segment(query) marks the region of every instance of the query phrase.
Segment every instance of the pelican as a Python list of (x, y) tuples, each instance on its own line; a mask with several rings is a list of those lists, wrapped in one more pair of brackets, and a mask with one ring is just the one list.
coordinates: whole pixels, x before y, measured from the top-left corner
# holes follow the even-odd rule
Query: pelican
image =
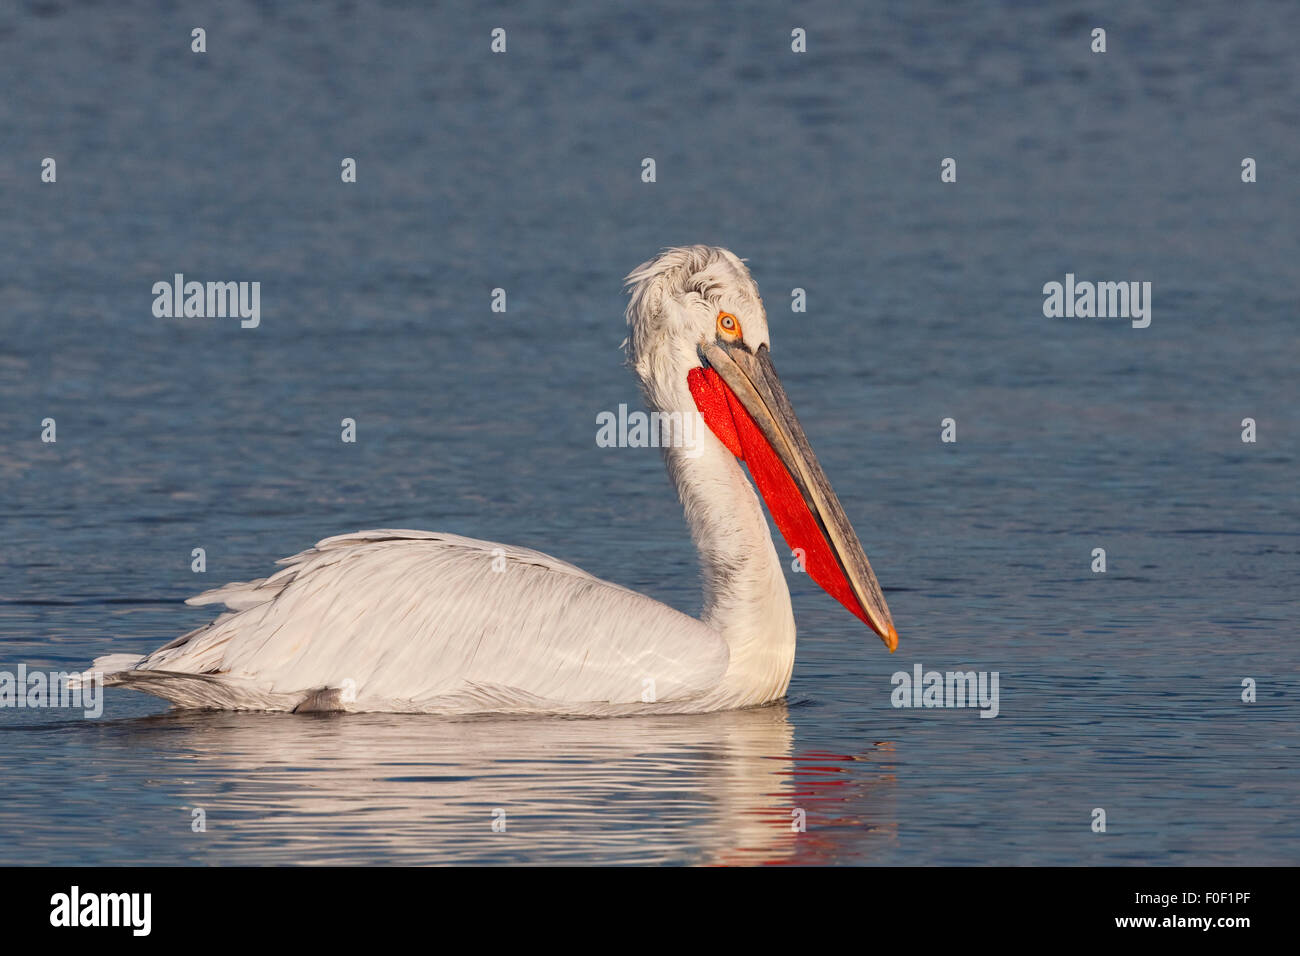
[[(704, 601), (701, 620), (537, 551), (441, 533), (386, 529), (334, 536), (279, 562), (284, 567), (266, 578), (229, 584), (188, 599), (189, 605), (224, 605), (225, 613), (146, 656), (114, 654), (98, 658), (82, 676), (159, 696), (180, 707), (244, 710), (601, 715), (710, 712), (761, 705), (785, 697), (794, 662), (796, 629), (783, 569), (755, 490), (740, 467), (743, 460), (789, 547), (802, 551), (805, 568), (816, 582), (895, 650), (898, 634), (868, 559), (804, 434), (772, 364), (767, 318), (756, 284), (742, 261), (727, 249), (697, 245), (666, 250), (628, 275), (627, 354), (651, 410), (662, 413), (665, 459), (701, 561)], [(683, 441), (688, 422), (703, 420), (694, 441)]]

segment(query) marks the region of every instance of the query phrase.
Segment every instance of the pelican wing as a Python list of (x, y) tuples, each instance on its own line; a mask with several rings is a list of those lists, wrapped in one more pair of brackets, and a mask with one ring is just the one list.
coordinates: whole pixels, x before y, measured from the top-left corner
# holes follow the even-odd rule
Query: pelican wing
[(180, 702), (229, 706), (232, 695), (252, 706), (288, 706), (328, 691), (350, 709), (481, 710), (498, 703), (503, 710), (583, 703), (627, 704), (686, 700), (708, 691), (722, 679), (729, 661), (727, 645), (716, 630), (663, 604), (536, 551), (444, 534), (402, 530), (378, 530), (333, 537), (279, 563), (286, 566), (268, 578), (226, 585), (189, 599), (191, 605), (223, 604), (229, 611), (110, 678)]

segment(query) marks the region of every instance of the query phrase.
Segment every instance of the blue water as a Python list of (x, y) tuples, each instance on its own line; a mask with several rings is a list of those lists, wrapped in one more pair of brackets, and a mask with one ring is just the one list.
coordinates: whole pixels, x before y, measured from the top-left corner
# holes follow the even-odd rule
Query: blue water
[[(692, 613), (700, 600), (693, 549), (655, 450), (597, 448), (595, 414), (639, 399), (622, 359), (622, 276), (667, 244), (720, 243), (748, 259), (768, 303), (776, 366), (885, 588), (902, 641), (895, 656), (803, 575), (791, 574), (800, 644), (788, 702), (744, 713), (617, 721), (171, 713), (156, 699), (111, 690), (98, 720), (64, 709), (0, 710), (0, 863), (573, 862), (969, 864), (1271, 864), (1300, 862), (1296, 599), (1300, 584), (1298, 277), (1300, 6), (1243, 2), (1197, 12), (1180, 3), (1022, 5), (587, 3), (557, 6), (288, 4), (12, 5), (0, 13), (0, 669), (72, 670), (107, 651), (145, 653), (211, 617), (179, 602), (207, 586), (266, 575), (275, 560), (333, 534), (368, 527), (424, 527), (537, 547)], [(1041, 287), (1065, 277), (1153, 282), (1152, 324), (1043, 317)], [(193, 279), (261, 281), (261, 323), (153, 317), (151, 286), (180, 272)], [(892, 673), (924, 669), (998, 671), (1001, 713), (891, 707)], [(1091, 27), (1108, 28), (1108, 53), (1089, 52)], [(487, 52), (494, 26), (508, 28), (507, 54)], [(792, 28), (808, 30), (808, 54), (790, 53)], [(208, 53), (190, 53), (192, 27), (206, 27)], [(958, 182), (938, 181), (943, 157), (958, 159)], [(1258, 183), (1240, 182), (1242, 157), (1258, 160)], [(358, 443), (339, 442), (342, 418), (357, 419)], [(358, 182), (340, 183), (342, 157), (357, 159)], [(44, 156), (57, 159), (57, 183), (39, 182)], [(807, 313), (789, 311), (792, 288), (807, 290)], [(207, 549), (207, 573), (190, 572), (194, 547)], [(507, 289), (508, 312), (489, 311), (495, 287)], [(640, 182), (645, 156), (656, 158), (657, 183)], [(57, 443), (39, 441), (45, 417), (57, 420)], [(945, 417), (957, 420), (957, 443), (939, 441)], [(1258, 442), (1240, 441), (1244, 417), (1257, 420)]]

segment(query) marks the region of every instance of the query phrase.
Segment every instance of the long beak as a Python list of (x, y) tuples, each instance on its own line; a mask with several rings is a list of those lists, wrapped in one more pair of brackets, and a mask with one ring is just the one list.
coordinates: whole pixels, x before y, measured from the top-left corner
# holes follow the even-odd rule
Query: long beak
[[(727, 347), (709, 342), (701, 346), (700, 355), (726, 386), (732, 421), (736, 431), (731, 433), (788, 545), (805, 551), (806, 568), (816, 581), (875, 631), (892, 653), (899, 639), (886, 603), (866, 555), (808, 441), (773, 366), (766, 345), (753, 352), (743, 345)], [(715, 434), (720, 414), (701, 404), (702, 393), (695, 396)]]

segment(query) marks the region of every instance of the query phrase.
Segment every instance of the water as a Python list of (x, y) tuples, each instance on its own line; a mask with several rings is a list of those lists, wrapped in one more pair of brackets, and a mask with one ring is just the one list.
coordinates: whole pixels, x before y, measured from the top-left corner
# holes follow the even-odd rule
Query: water
[[(580, 4), (552, 9), (222, 5), (219, 14), (41, 3), (0, 11), (0, 284), (0, 510), (0, 665), (68, 671), (107, 651), (145, 653), (209, 617), (178, 602), (206, 586), (265, 575), (274, 560), (337, 532), (384, 526), (431, 528), (537, 547), (693, 613), (699, 581), (680, 512), (654, 450), (596, 448), (595, 414), (639, 399), (621, 359), (621, 277), (665, 244), (722, 243), (748, 258), (769, 305), (775, 363), (883, 583), (902, 639), (895, 656), (805, 577), (790, 574), (801, 640), (788, 702), (758, 711), (650, 720), (442, 720), (418, 717), (171, 714), (156, 700), (113, 690), (98, 721), (64, 710), (0, 710), (0, 863), (671, 862), (1134, 864), (1296, 863), (1299, 857), (1295, 601), (1300, 571), (1297, 489), (1297, 91), (1295, 6), (1245, 3), (1197, 13), (1177, 4), (961, 9), (911, 2), (850, 9), (821, 5)], [(173, 275), (262, 282), (262, 324), (153, 318), (151, 285)], [(1043, 318), (1041, 286), (1065, 277), (1153, 282), (1152, 325)], [(891, 674), (913, 667), (998, 671), (1001, 713), (891, 707)], [(508, 27), (508, 55), (487, 54), (494, 25)], [(1087, 51), (1091, 26), (1108, 27), (1108, 54)], [(788, 52), (793, 26), (809, 30), (808, 55)], [(208, 54), (188, 52), (194, 25), (208, 29)], [(1241, 157), (1258, 159), (1259, 183), (1240, 183)], [(343, 156), (357, 158), (358, 183), (339, 182)], [(341, 418), (358, 420), (357, 444), (339, 442)], [(38, 182), (45, 155), (57, 158), (57, 184)], [(938, 182), (945, 156), (958, 159), (958, 183)], [(807, 289), (808, 313), (788, 311), (793, 287)], [(939, 442), (942, 418), (957, 419), (958, 443)], [(57, 444), (37, 440), (44, 417), (57, 419)], [(1240, 442), (1242, 418), (1258, 420), (1259, 442)], [(495, 287), (507, 289), (508, 313), (488, 311)], [(657, 183), (639, 181), (644, 156), (657, 159)], [(207, 574), (189, 571), (194, 547), (207, 549)], [(1107, 549), (1107, 574), (1090, 572), (1093, 548)], [(1240, 701), (1244, 677), (1258, 682), (1257, 702)], [(1107, 833), (1089, 829), (1096, 807), (1107, 810)]]

